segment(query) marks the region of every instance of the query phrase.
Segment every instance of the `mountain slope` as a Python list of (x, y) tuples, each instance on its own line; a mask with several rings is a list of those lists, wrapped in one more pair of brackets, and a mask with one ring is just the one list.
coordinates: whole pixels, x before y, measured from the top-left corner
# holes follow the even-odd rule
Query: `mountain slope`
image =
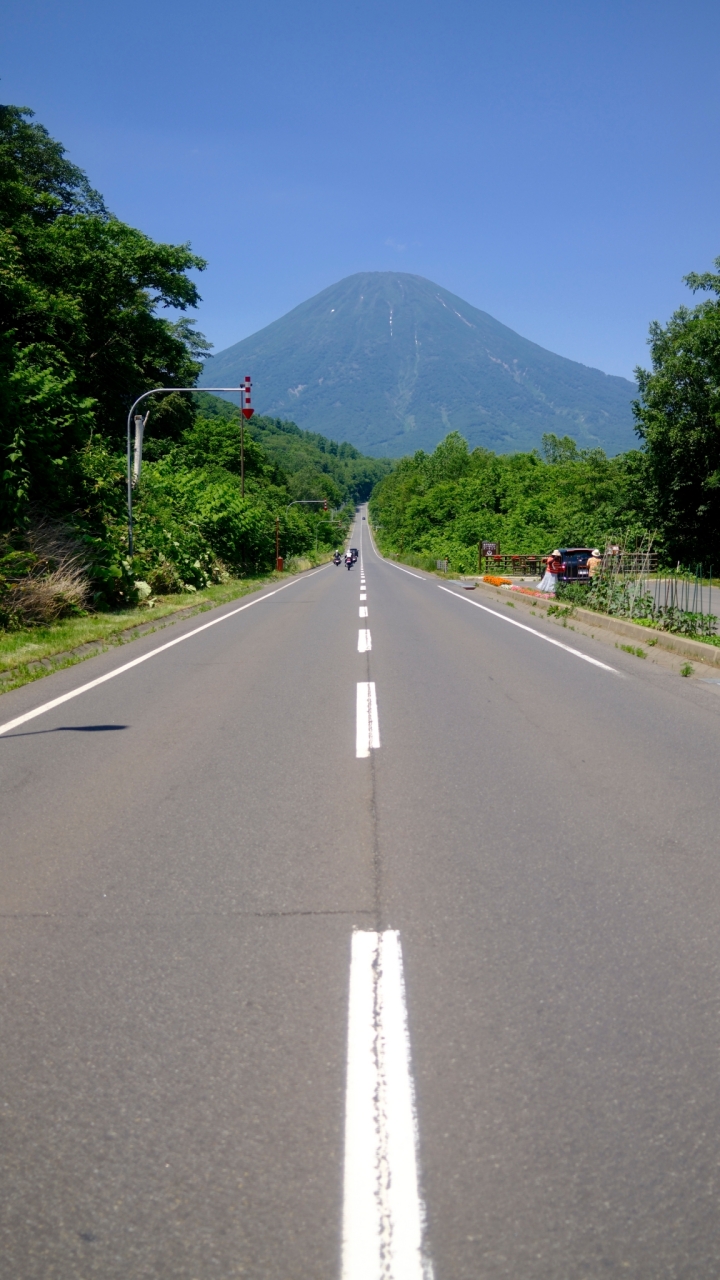
[(558, 356), (527, 340), (488, 315), (422, 277), (399, 273), (372, 272), (355, 274), (326, 289), (254, 335), (217, 354), (206, 366), (199, 385), (231, 385), (249, 372), (253, 378), (255, 400), (259, 413), (291, 418), (301, 426), (353, 444), (366, 453), (399, 456), (422, 448), (430, 451), (452, 429), (460, 431), (471, 443), (502, 452), (537, 448), (543, 433), (571, 434), (582, 447), (602, 446), (611, 454), (634, 445), (630, 402), (636, 392), (635, 384)]

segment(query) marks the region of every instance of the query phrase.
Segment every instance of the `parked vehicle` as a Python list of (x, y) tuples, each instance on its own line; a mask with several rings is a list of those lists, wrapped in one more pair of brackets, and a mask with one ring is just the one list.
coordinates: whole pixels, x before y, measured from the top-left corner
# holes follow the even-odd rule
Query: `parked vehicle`
[(560, 548), (561, 567), (558, 576), (558, 582), (582, 582), (589, 583), (589, 573), (587, 565), (588, 560), (592, 553), (592, 548), (584, 547)]

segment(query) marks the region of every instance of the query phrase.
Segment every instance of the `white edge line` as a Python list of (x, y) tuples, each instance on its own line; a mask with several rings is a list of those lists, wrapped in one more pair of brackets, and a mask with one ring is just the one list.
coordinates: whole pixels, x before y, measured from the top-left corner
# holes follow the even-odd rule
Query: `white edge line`
[(377, 558), (383, 562), (422, 581), (428, 581), (421, 575), (413, 572), (385, 558), (378, 552), (369, 526), (369, 522), (365, 521), (368, 523), (368, 533), (372, 549)]
[(422, 576), (411, 571), (379, 555), (377, 556), (385, 563), (422, 581), (427, 581)]
[(514, 619), (510, 618), (499, 612), (466, 597), (440, 584), (439, 589), (464, 602), (479, 608), (508, 623), (526, 631), (535, 636), (570, 653), (591, 664), (614, 674), (621, 674), (618, 670), (556, 639), (538, 632), (533, 628)]
[(78, 687), (0, 726), (1, 735), (96, 687), (207, 629), (216, 625), (292, 586), (328, 567), (324, 565), (319, 568), (279, 587), (188, 632), (124, 664), (101, 676)]

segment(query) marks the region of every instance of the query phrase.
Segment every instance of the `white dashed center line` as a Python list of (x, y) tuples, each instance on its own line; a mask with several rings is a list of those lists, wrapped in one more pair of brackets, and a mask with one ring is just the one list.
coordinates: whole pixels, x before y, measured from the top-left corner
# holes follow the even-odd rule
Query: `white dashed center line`
[(397, 931), (357, 932), (352, 937), (349, 1001), (344, 1169), (342, 1280), (432, 1280), (432, 1265), (423, 1248), (425, 1216), (418, 1185), (418, 1143), (400, 940)]
[(375, 682), (358, 682), (357, 687), (356, 716), (356, 758), (363, 758), (368, 757), (371, 749), (378, 749), (380, 745), (379, 725), (377, 708)]
[(364, 618), (368, 617), (368, 610), (367, 606), (359, 606), (359, 617)]
[(371, 651), (372, 647), (370, 630), (360, 630), (358, 633), (358, 652), (362, 653)]

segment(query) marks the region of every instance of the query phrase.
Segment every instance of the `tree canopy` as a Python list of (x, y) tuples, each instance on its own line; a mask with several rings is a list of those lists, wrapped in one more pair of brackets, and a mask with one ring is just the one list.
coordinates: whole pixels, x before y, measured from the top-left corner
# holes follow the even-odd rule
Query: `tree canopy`
[[(4, 106), (0, 112), (0, 528), (23, 524), (33, 503), (57, 514), (82, 501), (81, 450), (96, 432), (111, 441), (122, 439), (126, 410), (139, 392), (158, 385), (193, 385), (202, 366), (197, 356), (207, 345), (186, 320), (174, 321), (157, 314), (159, 308), (188, 309), (199, 301), (196, 285), (188, 273), (206, 266), (188, 247), (159, 244), (112, 216), (81, 170), (66, 159), (63, 147), (33, 120), (30, 109)], [(164, 406), (162, 412), (167, 431), (177, 436), (190, 420), (186, 403)]]
[[(679, 308), (664, 327), (655, 321), (650, 328), (651, 372), (640, 368), (636, 372), (641, 395), (634, 405), (638, 433), (643, 441), (649, 487), (650, 519), (660, 531), (669, 558), (687, 563), (698, 562), (720, 566), (720, 274), (692, 273), (684, 279), (693, 292), (707, 291), (716, 295), (693, 308)], [(720, 257), (714, 264), (720, 270)]]
[(411, 552), (429, 559), (448, 558), (456, 571), (472, 571), (477, 565), (478, 543), (484, 540), (500, 543), (503, 550), (513, 553), (545, 553), (555, 545), (591, 545), (621, 533), (630, 538), (643, 532), (646, 519), (641, 479), (643, 460), (638, 450), (610, 459), (600, 450), (580, 450), (570, 437), (543, 436), (543, 456), (536, 452), (499, 455), (483, 449), (468, 450), (467, 442), (457, 433), (450, 433), (431, 455), (421, 451), (401, 461), (390, 475), (375, 488), (371, 501), (371, 512), (383, 546), (396, 552)]

